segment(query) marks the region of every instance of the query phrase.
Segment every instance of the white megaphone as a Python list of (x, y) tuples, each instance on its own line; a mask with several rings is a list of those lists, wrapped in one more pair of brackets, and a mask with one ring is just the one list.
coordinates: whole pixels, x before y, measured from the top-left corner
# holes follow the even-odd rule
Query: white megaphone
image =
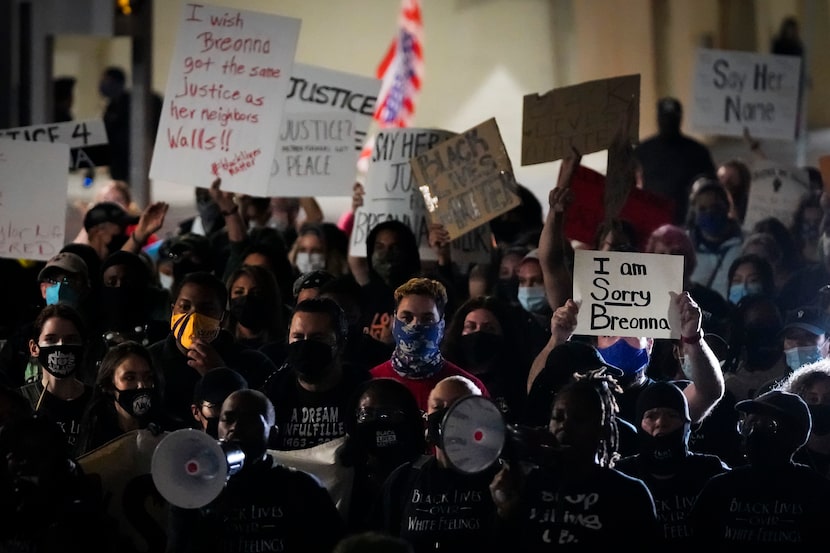
[(501, 412), (496, 404), (491, 400), (481, 396), (468, 396), (458, 400), (449, 407), (440, 424), (440, 445), (451, 467), (464, 474), (475, 474), (490, 468), (501, 456), (507, 436), (507, 428)]
[(184, 508), (199, 508), (209, 503), (220, 494), (230, 476), (239, 471), (244, 463), (244, 453), (232, 442), (218, 441), (203, 431), (192, 429), (181, 429), (168, 434), (156, 446), (151, 461), (151, 473), (155, 486), (161, 494), (170, 504)]

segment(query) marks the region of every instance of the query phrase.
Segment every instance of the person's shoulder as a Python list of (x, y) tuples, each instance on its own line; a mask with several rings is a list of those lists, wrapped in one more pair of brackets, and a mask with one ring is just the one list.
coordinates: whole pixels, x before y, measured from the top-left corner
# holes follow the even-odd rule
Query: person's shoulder
[(396, 373), (395, 374), (392, 368), (391, 360), (388, 360), (374, 367), (369, 371), (370, 375), (374, 378), (395, 377)]

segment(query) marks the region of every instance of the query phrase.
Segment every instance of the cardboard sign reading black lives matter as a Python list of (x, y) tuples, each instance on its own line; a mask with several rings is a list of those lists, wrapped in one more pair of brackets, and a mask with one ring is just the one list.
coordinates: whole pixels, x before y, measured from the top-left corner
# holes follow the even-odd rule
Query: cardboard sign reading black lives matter
[(683, 280), (683, 256), (678, 255), (576, 250), (574, 272), (574, 299), (580, 306), (575, 333), (584, 335), (660, 338), (680, 339), (680, 316), (670, 292), (681, 293)]
[(442, 224), (450, 235), (450, 239), (454, 239), (480, 226), (519, 205), (521, 201), (517, 193), (511, 163), (501, 138), (495, 119), (491, 119), (411, 159), (410, 164), (413, 176), (423, 196), (431, 222)]
[(549, 91), (543, 95), (533, 94), (524, 96), (522, 139), (522, 166), (559, 160), (571, 154), (572, 145), (583, 155), (607, 149), (619, 127), (630, 102), (635, 102), (630, 135), (631, 142), (636, 142), (638, 138), (640, 75), (631, 75), (593, 81)]

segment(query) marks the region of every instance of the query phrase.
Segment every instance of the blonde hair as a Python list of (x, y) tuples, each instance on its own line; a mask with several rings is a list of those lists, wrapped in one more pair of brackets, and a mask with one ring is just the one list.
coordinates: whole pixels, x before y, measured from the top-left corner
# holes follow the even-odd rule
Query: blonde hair
[(420, 277), (416, 277), (411, 279), (397, 288), (394, 293), (396, 309), (402, 298), (411, 295), (418, 295), (430, 297), (434, 300), (440, 314), (443, 316), (448, 300), (446, 289), (443, 284), (438, 281), (432, 279)]

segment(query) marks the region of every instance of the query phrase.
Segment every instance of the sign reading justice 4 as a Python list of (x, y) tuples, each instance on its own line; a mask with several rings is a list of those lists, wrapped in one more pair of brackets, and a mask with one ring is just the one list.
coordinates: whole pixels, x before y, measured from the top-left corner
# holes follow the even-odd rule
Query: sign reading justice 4
[(258, 196), (268, 196), (267, 188), (284, 104), (286, 100), (300, 25), (300, 20), (265, 14), (189, 3), (184, 5), (179, 27), (176, 47), (170, 67), (163, 109), (150, 171), (151, 178), (196, 186), (207, 186), (214, 177), (221, 177), (224, 190)]
[(574, 272), (574, 301), (581, 302), (575, 333), (584, 335), (665, 338), (680, 338), (680, 317), (672, 298), (671, 292), (681, 293), (683, 280), (683, 256), (676, 255), (576, 250)]

